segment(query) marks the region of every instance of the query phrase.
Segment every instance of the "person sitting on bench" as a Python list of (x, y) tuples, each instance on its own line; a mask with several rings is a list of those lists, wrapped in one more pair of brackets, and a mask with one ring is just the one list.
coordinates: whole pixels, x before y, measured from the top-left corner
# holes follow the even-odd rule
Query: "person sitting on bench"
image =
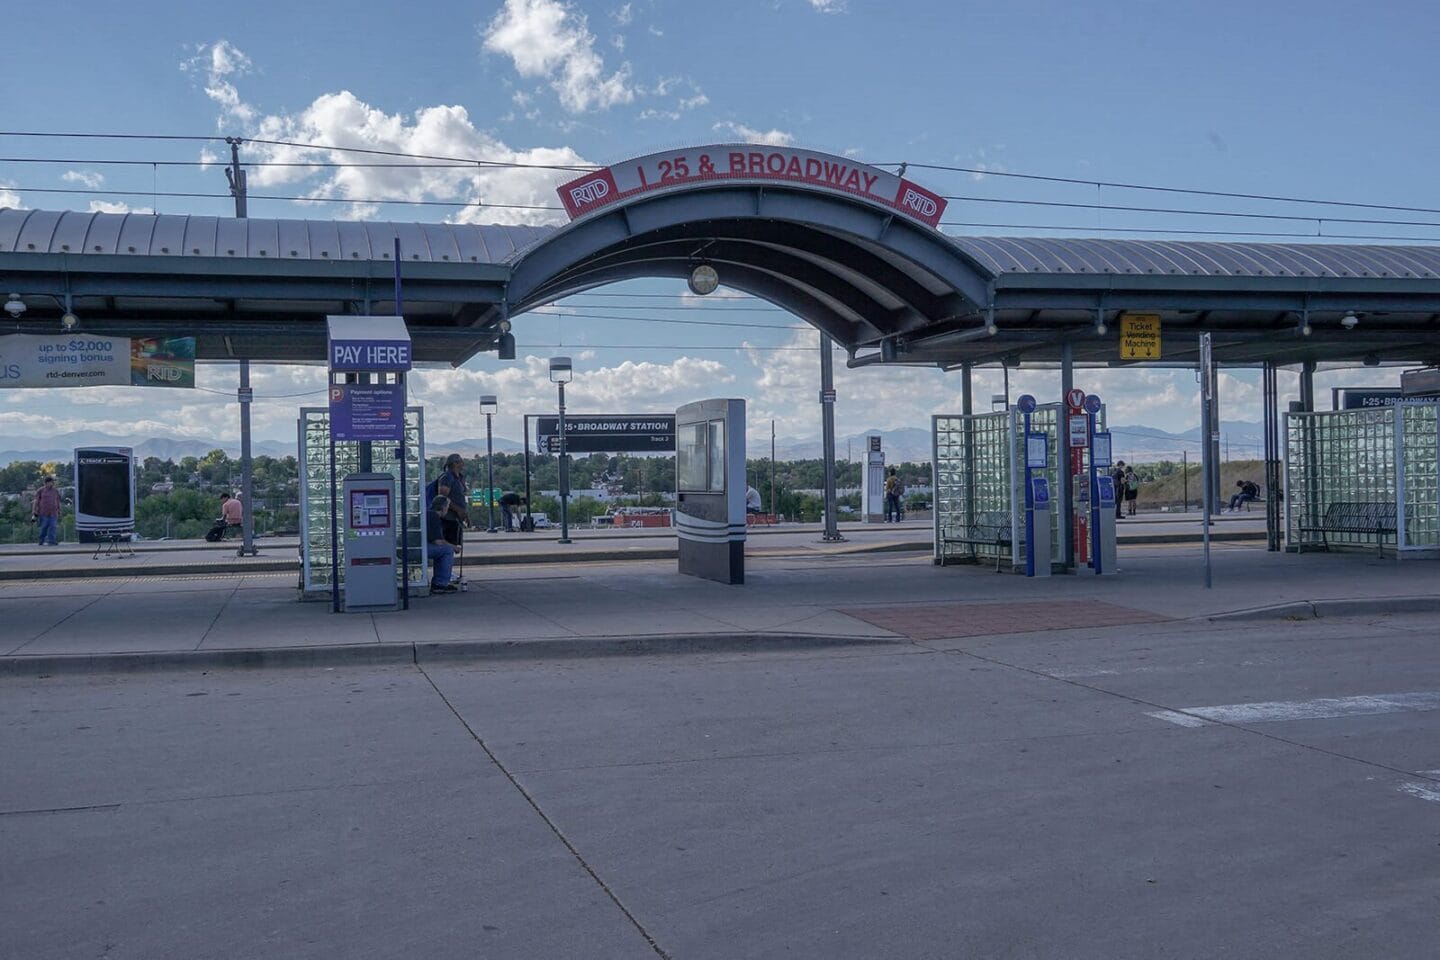
[(1229, 511), (1237, 511), (1241, 504), (1258, 500), (1260, 491), (1258, 485), (1248, 480), (1241, 480), (1236, 483), (1238, 490), (1229, 500)]
[(207, 533), (205, 539), (209, 542), (219, 542), (227, 536), (239, 533), (243, 522), (243, 511), (242, 506), (238, 498), (232, 497), (227, 493), (222, 493), (220, 498), (221, 504), (221, 517), (217, 519), (212, 527)]
[(455, 556), (455, 547), (445, 536), (446, 517), (450, 502), (446, 496), (437, 494), (431, 502), (427, 514), (427, 555), (433, 566), (434, 573), (431, 585), (432, 593), (455, 593), (458, 589), (452, 582), (452, 573)]

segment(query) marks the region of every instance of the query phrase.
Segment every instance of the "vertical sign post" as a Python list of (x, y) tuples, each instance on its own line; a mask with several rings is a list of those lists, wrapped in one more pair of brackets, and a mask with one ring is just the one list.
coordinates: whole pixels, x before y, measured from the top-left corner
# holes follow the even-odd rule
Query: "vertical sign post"
[(1102, 404), (1098, 395), (1088, 395), (1084, 398), (1083, 405), (1086, 416), (1088, 458), (1087, 475), (1089, 494), (1090, 555), (1093, 572), (1098, 575), (1103, 574), (1100, 513), (1100, 487), (1097, 473), (1098, 467), (1095, 447), (1096, 437), (1096, 418)]

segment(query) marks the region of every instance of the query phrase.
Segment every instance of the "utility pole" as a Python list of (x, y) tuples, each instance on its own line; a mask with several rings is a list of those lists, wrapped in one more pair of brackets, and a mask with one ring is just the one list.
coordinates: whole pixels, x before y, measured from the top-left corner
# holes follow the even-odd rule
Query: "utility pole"
[(776, 449), (775, 422), (772, 418), (771, 425), (770, 487), (770, 513), (773, 518), (776, 514), (775, 463)]
[[(251, 411), (253, 393), (250, 384), (250, 370), (248, 357), (239, 360), (239, 382), (237, 394), (240, 410), (241, 448), (241, 464), (242, 540), (237, 556), (257, 556), (258, 552), (254, 545), (254, 506), (252, 496)], [(238, 149), (243, 142), (242, 138), (226, 137), (232, 153), (231, 164), (225, 171), (235, 206), (235, 216), (242, 219), (248, 216), (246, 173), (240, 164)]]

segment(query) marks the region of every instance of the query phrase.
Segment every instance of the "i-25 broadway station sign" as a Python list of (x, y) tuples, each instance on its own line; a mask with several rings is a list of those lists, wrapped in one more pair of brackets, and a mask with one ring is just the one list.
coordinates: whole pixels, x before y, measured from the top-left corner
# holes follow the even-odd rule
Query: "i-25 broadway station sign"
[(868, 199), (936, 229), (947, 204), (944, 198), (900, 176), (841, 157), (797, 149), (757, 145), (730, 145), (702, 146), (654, 154), (590, 172), (559, 187), (559, 196), (572, 220), (619, 201), (648, 192), (708, 182), (780, 182), (821, 188)]
[[(570, 453), (627, 452), (675, 453), (675, 416), (671, 414), (639, 414), (635, 415), (583, 415), (566, 417), (566, 446)], [(537, 449), (541, 452), (558, 452), (559, 444), (558, 416), (537, 416)]]

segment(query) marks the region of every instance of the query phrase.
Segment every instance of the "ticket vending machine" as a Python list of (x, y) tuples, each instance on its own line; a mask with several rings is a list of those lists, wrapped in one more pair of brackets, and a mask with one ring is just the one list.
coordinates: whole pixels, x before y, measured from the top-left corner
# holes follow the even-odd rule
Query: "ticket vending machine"
[(1117, 573), (1116, 520), (1117, 492), (1114, 479), (1110, 474), (1113, 461), (1111, 450), (1111, 436), (1110, 432), (1092, 431), (1091, 448), (1091, 471), (1093, 475), (1091, 509), (1092, 568), (1096, 575), (1112, 575)]
[(712, 399), (680, 406), (676, 415), (676, 444), (677, 500), (675, 520), (679, 551), (679, 572), (728, 584), (744, 584), (744, 550), (746, 535), (745, 493), (746, 489), (745, 400), (735, 399)]
[(1032, 577), (1049, 577), (1051, 573), (1051, 523), (1050, 519), (1051, 501), (1048, 479), (1043, 476), (1031, 476), (1030, 481), (1030, 492), (1027, 522), (1027, 555), (1026, 574)]
[(344, 609), (348, 612), (369, 612), (378, 609), (393, 609), (398, 607), (396, 505), (394, 476), (383, 473), (351, 473), (344, 478), (342, 486), (342, 533), (344, 549)]

